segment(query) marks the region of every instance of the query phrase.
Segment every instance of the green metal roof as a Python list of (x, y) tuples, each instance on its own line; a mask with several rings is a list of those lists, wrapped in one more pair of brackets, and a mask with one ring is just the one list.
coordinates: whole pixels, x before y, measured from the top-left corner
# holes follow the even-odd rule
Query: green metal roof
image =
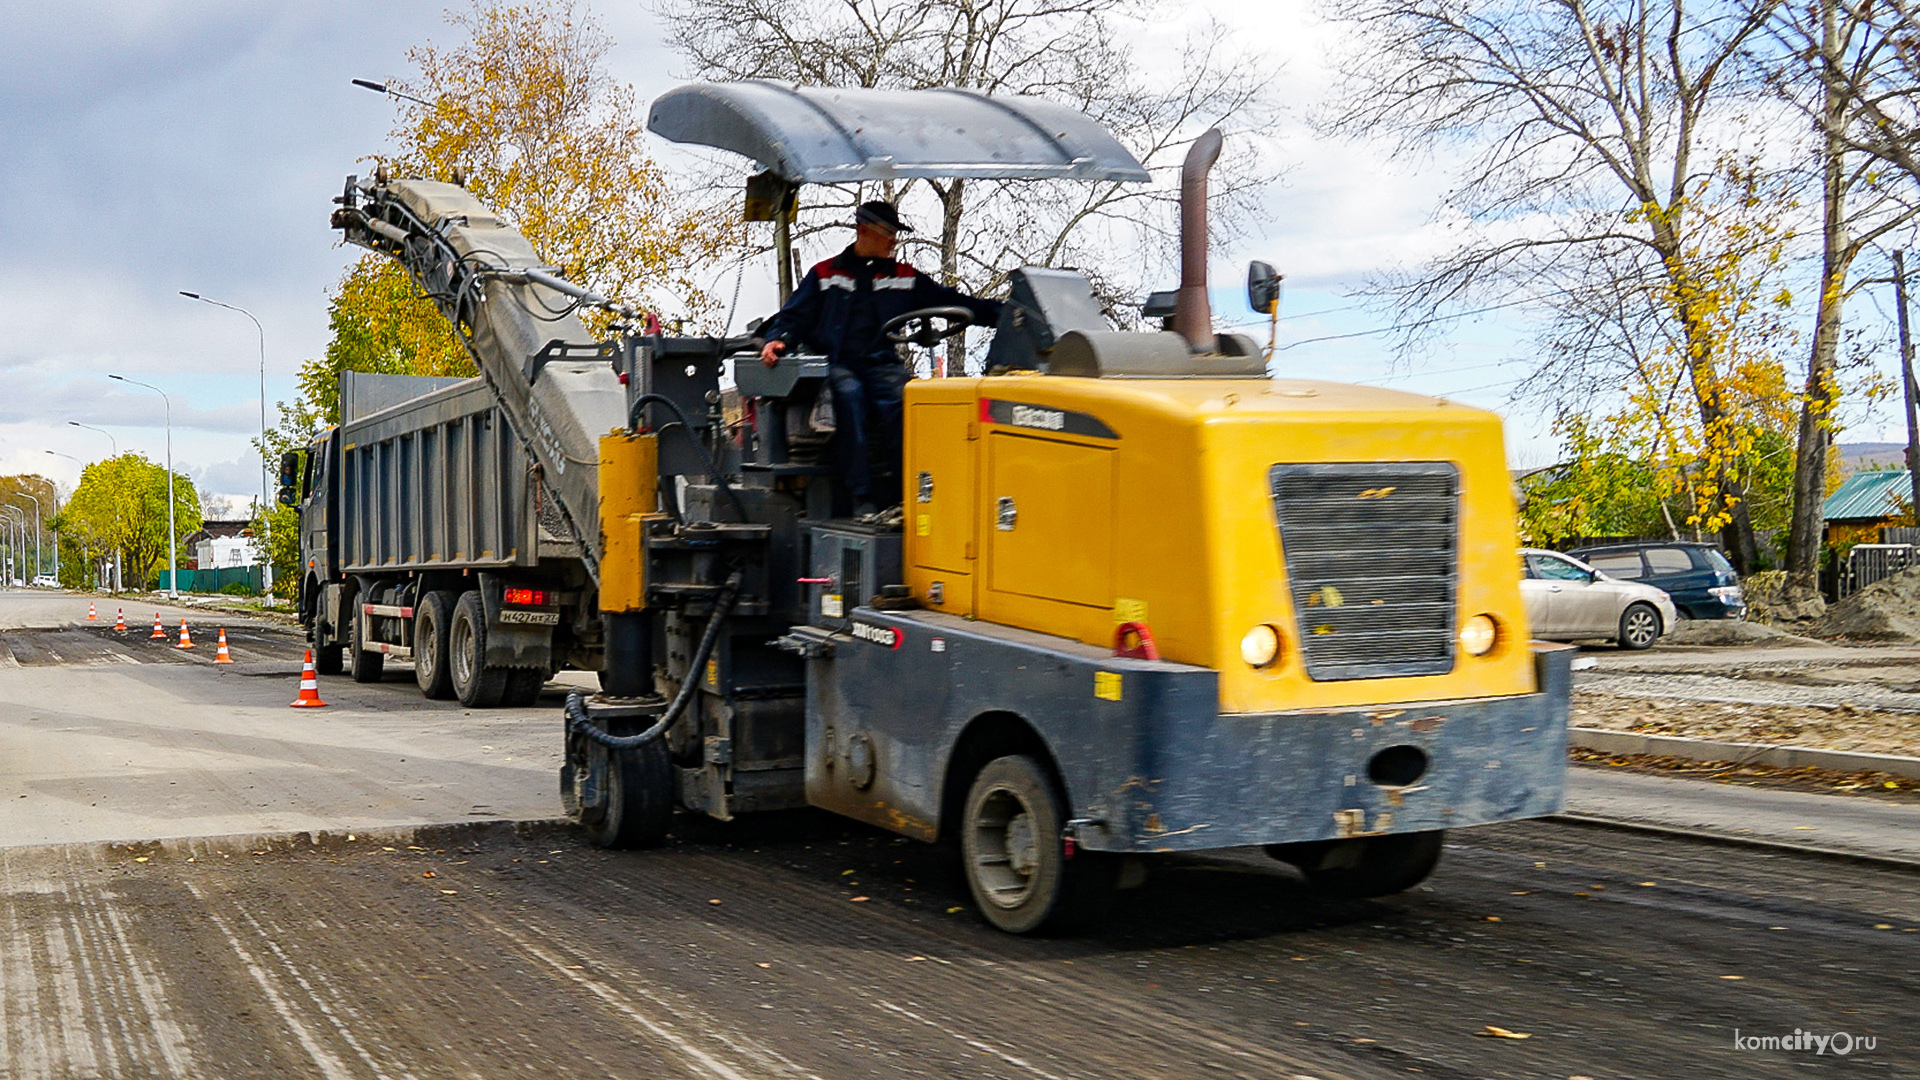
[(1875, 520), (1903, 513), (1903, 501), (1911, 498), (1911, 483), (1908, 470), (1859, 471), (1847, 478), (1823, 503), (1823, 514), (1826, 520)]

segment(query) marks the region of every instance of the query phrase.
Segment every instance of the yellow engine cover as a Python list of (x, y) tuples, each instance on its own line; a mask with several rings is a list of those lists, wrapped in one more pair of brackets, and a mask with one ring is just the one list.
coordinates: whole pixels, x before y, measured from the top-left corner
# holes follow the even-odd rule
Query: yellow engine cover
[[(1519, 694), (1534, 690), (1528, 631), (1518, 589), (1514, 513), (1500, 422), (1494, 414), (1437, 399), (1381, 389), (1303, 380), (1073, 378), (1025, 374), (911, 382), (906, 389), (904, 560), (913, 594), (931, 609), (1108, 646), (1123, 621), (1147, 624), (1163, 658), (1218, 669), (1223, 712), (1251, 712)], [(1343, 676), (1328, 657), (1365, 658), (1373, 652), (1368, 636), (1383, 620), (1352, 605), (1409, 606), (1394, 591), (1409, 554), (1389, 549), (1397, 527), (1425, 522), (1430, 535), (1445, 503), (1457, 526), (1444, 576), (1436, 554), (1418, 588), (1452, 593), (1443, 642), (1430, 630), (1425, 673)], [(1323, 567), (1329, 551), (1364, 567), (1376, 554), (1383, 570), (1375, 587), (1338, 589), (1288, 581), (1279, 475), (1314, 472), (1293, 466), (1336, 465), (1341, 476), (1391, 476), (1401, 463), (1435, 463), (1425, 471), (1450, 476), (1454, 495), (1440, 501), (1411, 484), (1367, 480), (1324, 488), (1342, 503), (1326, 511), (1293, 500), (1285, 526), (1301, 561), (1310, 542)], [(1494, 618), (1500, 635), (1491, 653), (1471, 657), (1451, 640), (1452, 632), (1479, 613)], [(1261, 668), (1242, 660), (1241, 639), (1260, 623), (1276, 627), (1282, 643), (1278, 659)]]

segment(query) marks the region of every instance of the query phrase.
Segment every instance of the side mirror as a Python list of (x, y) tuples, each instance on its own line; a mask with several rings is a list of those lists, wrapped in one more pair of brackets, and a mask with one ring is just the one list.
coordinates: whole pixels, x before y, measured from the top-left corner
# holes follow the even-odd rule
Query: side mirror
[(298, 502), (298, 488), (301, 466), (301, 454), (297, 451), (290, 451), (283, 454), (280, 460), (276, 501), (282, 505), (293, 506)]
[(1249, 265), (1247, 288), (1248, 305), (1256, 314), (1273, 315), (1277, 312), (1282, 278), (1269, 263), (1253, 260)]

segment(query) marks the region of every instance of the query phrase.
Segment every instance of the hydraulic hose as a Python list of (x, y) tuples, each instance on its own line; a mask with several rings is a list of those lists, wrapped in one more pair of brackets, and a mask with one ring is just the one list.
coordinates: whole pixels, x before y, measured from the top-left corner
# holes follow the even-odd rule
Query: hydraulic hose
[(743, 523), (748, 520), (745, 509), (738, 496), (727, 483), (709, 449), (695, 434), (683, 410), (672, 399), (657, 393), (644, 393), (635, 398), (629, 413), (629, 429), (635, 431), (639, 429), (640, 414), (647, 404), (660, 404), (672, 412), (679, 421), (681, 431), (698, 452), (718, 487), (727, 497)]
[(612, 750), (632, 750), (659, 739), (678, 721), (699, 689), (700, 675), (742, 586), (742, 573), (736, 570), (728, 578), (714, 603), (711, 616), (678, 692), (668, 708), (655, 723), (642, 732), (626, 736), (615, 736), (596, 726), (586, 712), (583, 694), (577, 688), (569, 693), (564, 710), (569, 730)]

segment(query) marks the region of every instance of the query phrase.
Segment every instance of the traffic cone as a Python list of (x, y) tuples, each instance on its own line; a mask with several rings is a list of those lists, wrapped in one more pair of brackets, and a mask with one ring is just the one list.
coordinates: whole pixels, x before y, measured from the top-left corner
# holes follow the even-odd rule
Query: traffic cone
[(229, 664), (234, 663), (230, 655), (225, 631), (222, 627), (219, 631), (215, 663), (220, 664)]
[(150, 640), (156, 639), (163, 640), (168, 636), (163, 627), (160, 614), (156, 612), (155, 616), (153, 633), (150, 636)]
[(97, 621), (97, 615), (95, 605), (92, 601), (89, 604), (89, 611), (86, 620), (89, 621)]
[(128, 629), (124, 619), (124, 609), (118, 609), (114, 630), (118, 632), (125, 633)]
[(328, 706), (320, 698), (318, 692), (317, 674), (314, 668), (311, 649), (307, 649), (305, 655), (298, 698), (289, 706), (307, 708)]
[(186, 618), (182, 617), (180, 623), (180, 635), (178, 644), (174, 647), (177, 649), (191, 649), (196, 647), (191, 641)]

